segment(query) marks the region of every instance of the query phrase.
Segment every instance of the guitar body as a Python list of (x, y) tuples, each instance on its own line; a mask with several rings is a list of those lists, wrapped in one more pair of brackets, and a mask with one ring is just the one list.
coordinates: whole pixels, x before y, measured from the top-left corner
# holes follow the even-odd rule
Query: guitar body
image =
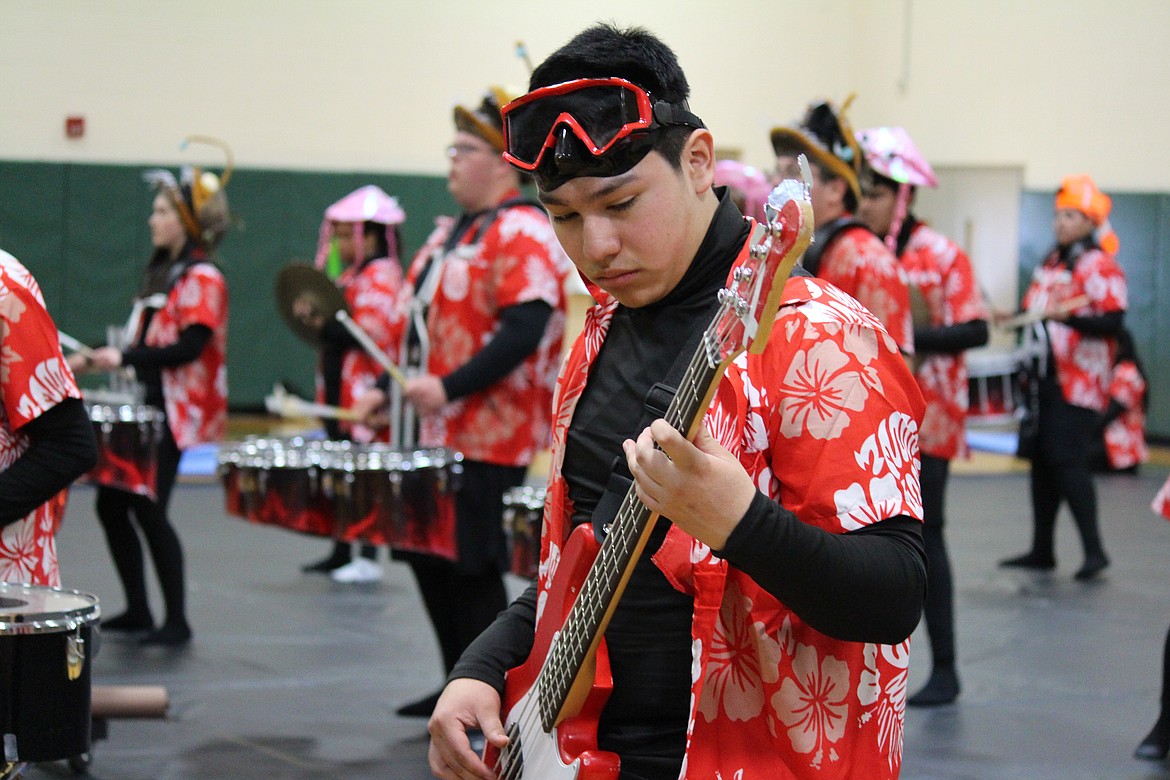
[[(508, 773), (506, 777), (527, 780), (616, 780), (619, 773), (618, 755), (597, 749), (597, 722), (613, 687), (604, 645), (596, 652), (592, 680), (577, 711), (564, 718), (548, 733), (542, 729), (534, 700), (534, 685), (557, 634), (596, 556), (598, 548), (591, 525), (586, 523), (573, 530), (563, 551), (528, 661), (507, 673), (503, 705), (506, 731), (514, 724), (520, 725), (520, 737), (505, 749), (501, 758), (505, 761), (522, 761), (522, 771), (518, 774)], [(495, 766), (498, 753), (490, 745), (484, 759), (489, 766)], [(518, 748), (520, 753), (518, 757), (512, 752)]]

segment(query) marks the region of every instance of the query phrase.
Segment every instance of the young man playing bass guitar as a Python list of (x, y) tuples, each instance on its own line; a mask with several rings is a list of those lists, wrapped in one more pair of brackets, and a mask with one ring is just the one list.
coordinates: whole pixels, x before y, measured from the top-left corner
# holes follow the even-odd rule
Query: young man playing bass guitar
[[(597, 300), (561, 371), (554, 406), (553, 454), (538, 580), (461, 656), (430, 720), (430, 766), (439, 778), (742, 778), (890, 778), (899, 774), (909, 637), (919, 618), (925, 584), (917, 435), (923, 400), (893, 340), (872, 315), (834, 287), (802, 273), (776, 283), (778, 308), (759, 321), (762, 338), (715, 373), (709, 387), (691, 387), (678, 365), (718, 326), (727, 301), (719, 290), (752, 277), (756, 231), (714, 181), (713, 136), (686, 105), (689, 87), (672, 51), (650, 33), (602, 25), (579, 34), (534, 70), (528, 94), (504, 108), (508, 162), (533, 174), (560, 241)], [(651, 516), (624, 567), (611, 573), (607, 551), (627, 541), (625, 522), (631, 507)], [(621, 597), (605, 602), (597, 635), (579, 635), (577, 606), (589, 611), (599, 578)], [(701, 401), (693, 427), (671, 419), (685, 391), (671, 397), (657, 383), (695, 390)], [(583, 568), (586, 581), (567, 621), (557, 616)], [(544, 675), (568, 655), (581, 662), (562, 680)], [(594, 566), (580, 557), (595, 536), (605, 539)], [(486, 762), (473, 749), (467, 733), (479, 730), (487, 742)], [(623, 466), (636, 483), (627, 492)]]

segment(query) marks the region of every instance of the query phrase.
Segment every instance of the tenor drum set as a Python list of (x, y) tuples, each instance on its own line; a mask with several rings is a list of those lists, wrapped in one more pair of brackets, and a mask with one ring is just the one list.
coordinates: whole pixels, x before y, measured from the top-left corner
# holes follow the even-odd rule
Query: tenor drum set
[(227, 513), (259, 524), (277, 526), (287, 530), (456, 559), (455, 496), (462, 470), (462, 455), (446, 448), (400, 449), (383, 444), (364, 444), (297, 437), (277, 438), (251, 437), (222, 446), (217, 457)]

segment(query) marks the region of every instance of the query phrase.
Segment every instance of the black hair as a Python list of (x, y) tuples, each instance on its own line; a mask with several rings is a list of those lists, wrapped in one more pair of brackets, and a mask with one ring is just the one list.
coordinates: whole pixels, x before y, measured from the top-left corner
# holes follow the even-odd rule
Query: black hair
[(845, 184), (843, 203), (844, 209), (849, 212), (856, 212), (858, 205), (858, 199), (848, 181), (824, 164), (813, 155), (806, 155), (810, 166), (816, 168), (818, 172), (818, 178), (823, 182), (830, 182), (836, 180), (842, 180)]
[[(529, 91), (580, 78), (623, 78), (645, 89), (655, 101), (662, 101), (685, 108), (690, 92), (689, 84), (674, 52), (663, 41), (642, 27), (620, 29), (612, 24), (601, 23), (580, 32), (536, 67), (530, 76)], [(675, 170), (681, 169), (681, 153), (694, 127), (681, 125), (669, 125), (659, 129), (652, 148), (663, 156)]]
[[(387, 236), (387, 225), (369, 220), (363, 223), (363, 237), (373, 235), (376, 243), (374, 253), (370, 258), (358, 258), (358, 264), (367, 259), (388, 257), (391, 253)], [(398, 226), (394, 225), (389, 227), (394, 233), (396, 245), (401, 246)]]

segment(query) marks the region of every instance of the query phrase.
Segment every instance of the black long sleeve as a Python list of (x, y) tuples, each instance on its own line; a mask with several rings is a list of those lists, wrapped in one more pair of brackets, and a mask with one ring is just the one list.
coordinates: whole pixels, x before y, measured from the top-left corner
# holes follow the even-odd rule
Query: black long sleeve
[(500, 327), (488, 343), (459, 368), (442, 378), (442, 384), (449, 400), (454, 400), (487, 388), (505, 377), (538, 347), (548, 321), (552, 314), (552, 308), (546, 301), (536, 300), (510, 306), (500, 311)]
[(836, 639), (890, 644), (900, 642), (910, 635), (920, 619), (926, 584), (926, 563), (920, 522), (900, 515), (845, 534), (835, 534), (807, 524), (761, 493), (757, 493), (747, 513), (730, 535), (721, 556), (748, 575), (817, 630)]
[(1114, 336), (1118, 334), (1124, 325), (1124, 311), (1114, 311), (1098, 315), (1084, 316), (1069, 316), (1063, 323), (1076, 330), (1091, 336), (1102, 337)]
[(30, 438), (30, 446), (13, 464), (0, 473), (0, 527), (22, 518), (94, 466), (98, 453), (92, 425), (81, 399), (67, 398), (26, 424), (20, 431)]
[(986, 320), (973, 320), (948, 326), (932, 327), (914, 327), (914, 343), (916, 352), (931, 353), (954, 354), (986, 344), (989, 339), (989, 329)]
[(474, 640), (455, 665), (447, 679), (468, 678), (479, 680), (495, 687), (499, 692), (503, 692), (506, 672), (524, 662), (530, 653), (534, 638), (537, 595), (537, 586), (534, 581), (509, 607), (499, 614), (494, 622)]
[(163, 347), (150, 347), (144, 346), (134, 347), (124, 350), (122, 354), (123, 364), (137, 368), (149, 367), (160, 368), (181, 365), (194, 361), (200, 354), (213, 334), (210, 327), (203, 325), (193, 325), (183, 328), (176, 343)]

